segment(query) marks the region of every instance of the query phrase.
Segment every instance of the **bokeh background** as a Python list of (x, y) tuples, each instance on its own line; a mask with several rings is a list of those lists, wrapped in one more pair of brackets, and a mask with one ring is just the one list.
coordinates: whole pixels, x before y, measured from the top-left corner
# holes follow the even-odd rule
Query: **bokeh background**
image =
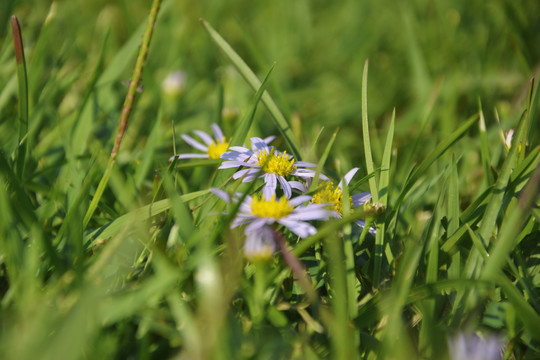
[[(165, 2), (158, 21), (144, 76), (144, 94), (134, 115), (136, 134), (131, 133), (131, 144), (143, 142), (163, 100), (160, 84), (169, 73), (181, 69), (187, 76), (184, 92), (173, 107), (167, 106), (167, 116), (174, 119), (180, 132), (207, 127), (217, 119), (218, 97), (222, 86), (225, 106), (242, 115), (252, 98), (252, 92), (229, 66), (200, 24), (199, 17), (208, 20), (262, 78), (275, 61), (269, 89), (284, 113), (300, 123), (299, 137), (306, 145), (324, 125), (323, 140), (338, 127), (342, 129), (335, 151), (345, 155), (354, 163), (362, 161), (362, 151), (357, 140), (360, 135), (360, 116), (361, 78), (365, 60), (369, 58), (368, 99), (375, 157), (380, 158), (381, 147), (378, 135), (384, 134), (394, 107), (397, 115), (396, 142), (405, 145), (417, 134), (425, 117), (430, 117), (424, 132), (426, 149), (477, 111), (481, 100), (488, 125), (495, 123), (495, 108), (505, 130), (514, 123), (522, 110), (530, 78), (537, 75), (540, 55), (540, 4), (536, 1), (429, 1), (425, 0), (395, 1), (333, 1), (281, 0), (262, 2), (201, 0)], [(105, 70), (118, 55), (119, 51), (130, 39), (136, 41), (149, 9), (149, 1), (7, 1), (0, 4), (0, 43), (2, 47), (1, 65), (5, 70), (14, 68), (8, 18), (15, 13), (21, 21), (29, 65), (31, 104), (48, 118), (42, 123), (50, 123), (55, 116), (63, 116), (75, 109), (103, 47)], [(129, 79), (136, 53), (127, 51), (122, 64), (115, 65), (109, 76), (100, 80), (102, 99), (98, 104), (96, 134), (107, 136), (116, 126), (117, 113), (127, 88), (121, 82)], [(0, 83), (13, 89), (0, 98), (0, 109), (3, 113), (15, 111), (14, 71), (0, 71)], [(265, 136), (276, 132), (269, 120), (260, 122)], [(13, 141), (9, 131), (3, 127), (2, 141)], [(164, 144), (163, 153), (171, 152), (171, 143)], [(538, 132), (533, 130), (531, 142), (538, 139)], [(498, 142), (498, 133), (492, 132), (490, 138)]]

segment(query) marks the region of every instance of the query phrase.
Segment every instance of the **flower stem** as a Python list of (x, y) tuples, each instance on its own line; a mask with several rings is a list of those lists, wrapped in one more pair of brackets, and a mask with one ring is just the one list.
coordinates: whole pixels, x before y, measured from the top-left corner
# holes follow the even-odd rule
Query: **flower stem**
[(121, 142), (126, 131), (129, 118), (134, 105), (135, 97), (140, 82), (142, 77), (142, 73), (145, 65), (149, 47), (156, 21), (159, 10), (161, 4), (161, 0), (154, 0), (152, 6), (149, 16), (146, 30), (144, 34), (128, 90), (123, 106), (119, 121), (119, 124), (115, 141), (109, 160), (107, 167), (99, 183), (93, 198), (85, 215), (83, 222), (83, 229), (87, 226), (96, 209), (110, 178), (112, 170), (115, 164)]

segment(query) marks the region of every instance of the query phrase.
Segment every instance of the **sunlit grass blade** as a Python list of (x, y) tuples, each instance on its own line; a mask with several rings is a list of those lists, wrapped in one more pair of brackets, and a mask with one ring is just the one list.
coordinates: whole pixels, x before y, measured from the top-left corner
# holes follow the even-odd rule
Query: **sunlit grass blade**
[(481, 150), (482, 164), (484, 171), (484, 178), (487, 186), (493, 185), (494, 181), (494, 177), (491, 168), (491, 161), (489, 151), (487, 134), (485, 120), (480, 101), (479, 102), (479, 126), (481, 145)]
[(128, 121), (134, 105), (136, 92), (142, 77), (142, 73), (146, 62), (148, 51), (161, 3), (161, 0), (154, 0), (150, 12), (145, 32), (142, 41), (127, 94), (123, 105), (113, 148), (106, 168), (90, 204), (83, 220), (83, 229), (85, 229), (90, 221), (97, 207), (110, 178), (112, 170), (115, 164), (121, 142), (127, 128)]
[(339, 129), (336, 129), (325, 148), (323, 152), (317, 165), (315, 177), (314, 175), (313, 180), (309, 189), (309, 191), (313, 191), (318, 185), (319, 181), (319, 177), (323, 169), (325, 163), (328, 157), (336, 138), (339, 131)]
[(457, 141), (472, 127), (477, 120), (476, 114), (451, 134), (443, 141), (423, 160), (421, 164), (412, 171), (394, 206), (393, 213), (397, 210), (404, 198), (419, 178), (424, 175), (428, 168)]
[[(251, 88), (255, 91), (261, 87), (261, 82), (255, 74), (245, 62), (212, 26), (205, 20), (200, 19), (201, 23), (209, 34), (212, 39), (218, 46), (235, 67)], [(297, 160), (301, 160), (300, 148), (293, 134), (288, 122), (268, 93), (264, 92), (262, 96), (262, 101), (265, 105), (272, 116), (279, 131), (283, 135), (290, 147), (292, 152)]]
[(523, 137), (526, 113), (525, 111), (520, 120), (513, 139), (512, 145), (495, 184), (493, 194), (488, 204), (479, 229), (478, 234), (484, 244), (489, 245), (491, 236), (495, 228), (496, 222), (503, 200), (510, 176), (515, 166), (516, 156)]
[[(381, 165), (381, 171), (379, 177), (379, 202), (385, 207), (385, 216), (388, 212), (387, 211), (390, 187), (390, 165), (392, 152), (395, 120), (395, 108), (392, 113), (392, 117), (388, 131)], [(374, 260), (373, 285), (378, 286), (381, 275), (382, 260), (385, 243), (386, 221), (386, 215), (384, 218), (376, 224), (376, 229), (377, 231), (375, 239)], [(389, 263), (391, 263), (392, 259), (388, 259)]]
[[(105, 239), (113, 236), (124, 229), (128, 225), (131, 223), (138, 223), (143, 222), (152, 217), (171, 209), (172, 204), (170, 199), (163, 199), (151, 204), (146, 205), (127, 214), (120, 216), (110, 223), (91, 232), (87, 236), (87, 240), (100, 238)], [(208, 194), (210, 190), (203, 190), (188, 194), (179, 195), (179, 201), (186, 202), (193, 200), (201, 196)]]
[[(459, 186), (459, 179), (456, 159), (453, 153), (451, 159), (450, 175), (448, 189), (448, 227), (447, 234), (450, 236), (454, 235), (459, 229), (460, 213)], [(461, 254), (457, 252), (452, 255), (452, 259), (448, 271), (450, 278), (459, 278), (461, 269)]]
[(246, 140), (249, 131), (253, 123), (255, 116), (256, 111), (259, 103), (266, 90), (267, 83), (274, 68), (275, 64), (273, 64), (268, 71), (265, 77), (256, 92), (254, 99), (254, 101), (249, 113), (242, 120), (238, 126), (235, 131), (231, 142), (231, 146), (241, 146)]
[[(368, 173), (374, 173), (374, 165), (372, 157), (370, 138), (369, 129), (368, 112), (367, 103), (367, 88), (368, 68), (369, 62), (368, 58), (365, 62), (362, 79), (362, 131), (363, 135), (364, 149), (366, 164), (366, 169)], [(373, 202), (378, 202), (379, 194), (375, 177), (369, 178), (369, 183), (370, 191), (372, 195)]]
[(18, 20), (14, 15), (11, 19), (12, 26), (15, 54), (17, 66), (17, 70), (19, 101), (19, 130), (18, 147), (16, 161), (16, 172), (19, 179), (23, 178), (25, 163), (25, 158), (27, 150), (27, 142), (25, 141), (28, 131), (29, 103), (28, 100), (28, 85), (27, 70), (22, 36), (20, 26)]

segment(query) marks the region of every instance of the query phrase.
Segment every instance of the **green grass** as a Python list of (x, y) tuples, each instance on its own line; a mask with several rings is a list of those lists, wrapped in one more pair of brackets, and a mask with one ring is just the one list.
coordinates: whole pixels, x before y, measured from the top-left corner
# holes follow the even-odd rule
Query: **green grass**
[[(540, 53), (540, 5), (535, 2), (429, 2), (420, 0), (364, 2), (349, 0), (322, 2), (163, 1), (153, 22), (150, 1), (7, 1), (0, 3), (0, 287), (0, 353), (7, 359), (76, 359), (129, 358), (262, 359), (449, 358), (449, 340), (459, 333), (499, 337), (507, 360), (540, 358), (540, 169), (537, 81)], [(278, 251), (264, 261), (245, 258), (243, 227), (230, 229), (239, 205), (226, 204), (210, 191), (210, 187), (246, 194), (261, 193), (262, 181), (243, 183), (232, 178), (233, 170), (218, 170), (219, 159), (169, 160), (174, 154), (194, 152), (179, 136), (198, 129), (208, 133), (217, 121), (232, 145), (249, 144), (249, 137), (278, 136), (271, 144), (317, 166), (317, 177), (309, 188), (310, 195), (324, 187), (320, 173), (337, 182), (353, 167), (361, 168), (349, 184), (343, 185), (343, 219), (314, 222), (318, 233), (302, 240), (283, 228), (276, 228)], [(161, 86), (168, 74), (179, 70), (187, 77), (178, 92), (168, 92)], [(353, 210), (346, 196), (370, 191), (373, 202)], [(375, 237), (354, 224), (360, 218), (374, 223)], [(512, 146), (504, 143), (504, 133), (514, 129)]]

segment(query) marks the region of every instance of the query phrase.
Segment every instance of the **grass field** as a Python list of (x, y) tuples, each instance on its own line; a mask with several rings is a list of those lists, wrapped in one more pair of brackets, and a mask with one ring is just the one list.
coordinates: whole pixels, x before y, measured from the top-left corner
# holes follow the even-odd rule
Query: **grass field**
[(0, 10), (0, 355), (6, 359), (540, 359), (540, 134), (537, 83), (540, 66), (540, 2), (532, 1), (306, 1), (247, 2), (243, 1), (2, 0)]

